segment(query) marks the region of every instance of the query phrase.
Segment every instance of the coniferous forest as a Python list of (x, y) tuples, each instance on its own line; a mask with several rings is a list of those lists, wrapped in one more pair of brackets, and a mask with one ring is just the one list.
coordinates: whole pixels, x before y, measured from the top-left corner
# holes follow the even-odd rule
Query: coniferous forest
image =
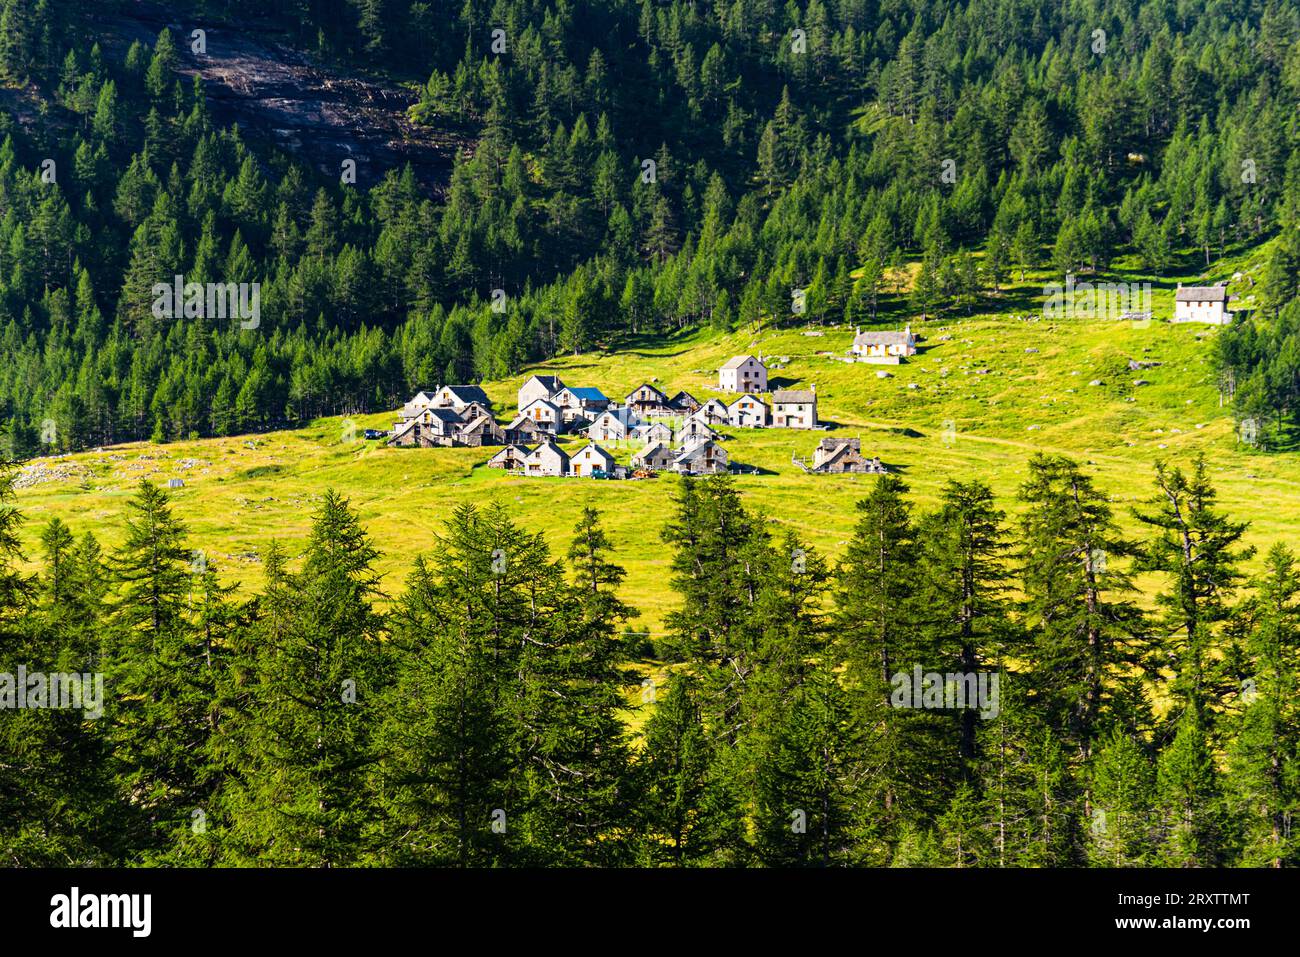
[[(110, 551), (56, 519), (41, 530), (41, 572), (27, 576), (16, 570), (18, 512), (7, 489), (0, 519), (0, 668), (104, 674), (101, 716), (49, 709), (9, 711), (0, 726), (0, 841), (5, 865), (624, 866), (1283, 867), (1300, 859), (1291, 824), (1300, 791), (1295, 772), (1300, 735), (1300, 566), (1292, 549), (1274, 545), (1254, 577), (1240, 570), (1251, 553), (1248, 529), (1219, 508), (1203, 462), (1158, 468), (1139, 517), (1145, 536), (1124, 538), (1104, 492), (1069, 458), (1035, 455), (1015, 503), (999, 503), (981, 481), (949, 482), (938, 508), (916, 511), (902, 479), (883, 475), (859, 503), (851, 543), (835, 564), (746, 508), (729, 477), (679, 481), (671, 521), (662, 530), (679, 606), (655, 640), (627, 631), (617, 552), (594, 509), (585, 509), (567, 541), (548, 542), (497, 507), (462, 506), (444, 522), (436, 553), (413, 558), (403, 591), (382, 609), (372, 566), (378, 553), (343, 496), (327, 493), (313, 516), (309, 539), (269, 553), (263, 589), (238, 599), (210, 561), (197, 562), (183, 519), (162, 489), (143, 481), (128, 507), (122, 544)], [(917, 671), (998, 676), (992, 696), (963, 708), (898, 696), (899, 679)], [(1142, 612), (1135, 599), (1134, 574), (1159, 581), (1154, 611)], [(651, 656), (670, 665), (661, 683), (635, 669)]]
[[(903, 262), (921, 263), (906, 306), (920, 316), (966, 312), (1016, 271), (1041, 266), (1101, 275), (1117, 251), (1134, 252), (1151, 272), (1204, 263), (1230, 249), (1272, 240), (1254, 319), (1220, 337), (1220, 368), (1240, 415), (1268, 423), (1261, 442), (1291, 430), (1299, 379), (1296, 301), (1300, 277), (1300, 10), (1281, 0), (1206, 0), (1197, 3), (991, 0), (653, 2), (628, 0), (432, 4), (423, 0), (173, 0), (156, 38), (113, 42), (111, 13), (139, 9), (142, 0), (2, 0), (0, 29), (0, 404), (13, 457), (128, 440), (241, 434), (333, 414), (392, 408), (420, 387), (501, 377), (551, 355), (585, 351), (627, 336), (705, 324), (723, 329), (791, 318), (791, 288), (806, 290), (806, 319), (870, 322)], [(201, 83), (177, 71), (191, 61), (191, 27), (207, 27), (213, 59), (227, 34), (283, 41), (341, 68), (380, 70), (420, 89), (412, 122), (459, 137), (445, 182), (419, 182), (410, 169), (375, 169), (352, 186), (339, 182), (339, 156), (296, 157), (214, 120)], [(261, 282), (263, 312), (258, 330), (218, 321), (160, 322), (151, 314), (151, 284), (178, 273), (195, 282)], [(490, 308), (494, 289), (511, 297), (508, 312)]]
[[(897, 473), (865, 481), (839, 555), (826, 555), (746, 500), (730, 477), (662, 479), (672, 516), (659, 531), (674, 604), (662, 634), (633, 631), (618, 542), (594, 507), (580, 510), (567, 537), (545, 536), (503, 506), (467, 502), (438, 517), (437, 548), (410, 558), (400, 587), (381, 587), (374, 542), (341, 487), (315, 502), (308, 535), (265, 553), (257, 587), (241, 589), (188, 530), (184, 506), (147, 480), (124, 502), (112, 545), (60, 518), (38, 521), (17, 504), (15, 463), (40, 454), (291, 429), (320, 416), (388, 411), (429, 385), (496, 381), (558, 356), (584, 355), (686, 330), (873, 323), (887, 303), (922, 322), (967, 314), (1028, 269), (1103, 278), (1121, 255), (1152, 275), (1194, 271), (1229, 253), (1265, 249), (1251, 317), (1219, 331), (1213, 364), (1234, 418), (1261, 422), (1260, 449), (1286, 456), (1300, 425), (1300, 8), (1285, 0), (466, 0), (458, 5), (426, 0), (0, 0), (0, 671), (103, 675), (102, 714), (37, 706), (0, 712), (0, 867), (1294, 867), (1300, 852), (1300, 553), (1283, 543), (1257, 550), (1250, 523), (1223, 506), (1204, 458), (1153, 462), (1146, 501), (1120, 505), (1080, 460), (1036, 452), (1013, 498), (971, 474), (923, 505)], [(221, 119), (190, 44), (201, 27), (212, 59), (235, 34), (411, 93), (407, 122), (443, 143), (445, 167), (361, 165), (357, 182), (339, 178), (340, 155), (310, 156)], [(158, 318), (153, 285), (175, 274), (197, 283), (260, 283), (260, 321)], [(144, 11), (164, 19), (146, 42), (121, 28)], [(39, 523), (35, 555), (20, 533)]]

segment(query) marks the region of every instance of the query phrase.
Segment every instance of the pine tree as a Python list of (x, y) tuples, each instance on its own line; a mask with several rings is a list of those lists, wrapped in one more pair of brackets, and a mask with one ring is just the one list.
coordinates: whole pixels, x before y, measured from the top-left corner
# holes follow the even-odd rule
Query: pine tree
[(826, 668), (813, 668), (778, 711), (768, 712), (759, 743), (749, 752), (758, 763), (755, 807), (757, 856), (762, 863), (778, 866), (818, 864), (824, 866), (844, 859), (851, 838), (853, 781), (860, 771), (857, 765), (857, 734), (853, 725), (848, 700), (835, 675)]
[(698, 685), (685, 674), (674, 675), (644, 728), (645, 742), (635, 770), (643, 797), (636, 804), (643, 837), (643, 854), (647, 863), (687, 866), (717, 862), (723, 848), (736, 845), (741, 822), (718, 762), (711, 737), (704, 726)]
[[(991, 490), (983, 482), (950, 482), (944, 487), (941, 508), (925, 517), (916, 536), (922, 542), (920, 596), (925, 612), (922, 630), (934, 670), (961, 674), (970, 680), (981, 671), (1000, 671), (1008, 654), (1017, 646), (1006, 616), (1005, 590), (1008, 574), (1004, 560), (1007, 549), (1002, 512), (995, 507)], [(976, 757), (978, 711), (968, 706), (956, 712), (960, 761), (969, 774)]]
[(1020, 522), (1020, 561), (1026, 626), (1032, 635), (1032, 670), (1051, 724), (1065, 730), (1082, 760), (1087, 759), (1104, 705), (1118, 678), (1147, 662), (1143, 645), (1144, 619), (1130, 597), (1135, 590), (1119, 561), (1134, 552), (1117, 527), (1107, 499), (1071, 459), (1037, 453), (1029, 462), (1030, 479), (1021, 486), (1019, 498), (1027, 507)]
[(1204, 723), (1194, 708), (1186, 707), (1178, 723), (1175, 736), (1160, 754), (1157, 770), (1157, 805), (1163, 839), (1158, 850), (1158, 860), (1163, 866), (1182, 867), (1220, 867), (1227, 858), (1231, 845), (1230, 823), (1226, 818), (1220, 778)]
[(635, 613), (614, 592), (626, 573), (608, 559), (610, 545), (594, 509), (584, 508), (568, 553), (572, 577), (572, 595), (558, 597), (559, 613), (553, 617), (546, 645), (525, 656), (530, 673), (526, 676), (523, 701), (533, 741), (528, 769), (531, 788), (525, 822), (531, 837), (551, 863), (613, 864), (622, 860), (627, 836), (624, 826), (634, 796), (628, 780), (630, 756), (623, 720), (626, 650), (615, 630)]
[(114, 689), (106, 716), (119, 790), (129, 796), (137, 817), (137, 845), (151, 855), (164, 852), (172, 840), (190, 826), (192, 811), (203, 808), (212, 794), (207, 746), (212, 729), (209, 710), (216, 680), (216, 665), (196, 641), (189, 610), (194, 554), (187, 545), (185, 525), (174, 516), (165, 491), (144, 479), (128, 505), (125, 540), (110, 557), (109, 568), (117, 587), (111, 603), (110, 642), (105, 654), (106, 684)]
[(1278, 867), (1296, 864), (1298, 847), (1290, 824), (1300, 808), (1300, 713), (1297, 682), (1300, 668), (1300, 579), (1291, 550), (1279, 542), (1266, 555), (1265, 570), (1255, 581), (1256, 593), (1249, 606), (1250, 627), (1245, 650), (1249, 666), (1241, 697), (1244, 708), (1239, 729), (1229, 751), (1228, 799), (1234, 818), (1242, 823), (1244, 834), (1242, 865)]
[(1157, 495), (1148, 509), (1135, 511), (1137, 519), (1154, 530), (1156, 537), (1144, 546), (1136, 569), (1165, 573), (1169, 578), (1169, 588), (1156, 596), (1161, 615), (1159, 624), (1177, 671), (1172, 690), (1179, 700), (1196, 712), (1217, 702), (1223, 677), (1218, 675), (1212, 652), (1216, 638), (1215, 627), (1230, 618), (1232, 593), (1243, 576), (1238, 566), (1253, 555), (1253, 549), (1236, 547), (1249, 524), (1234, 522), (1214, 508), (1216, 496), (1204, 458), (1198, 456), (1191, 476), (1161, 463), (1156, 468)]
[[(440, 581), (421, 556), (417, 558), (402, 600), (393, 616), (393, 639), (401, 663), (385, 709), (386, 718), (378, 735), (385, 758), (382, 765), (384, 809), (382, 862), (389, 865), (483, 866), (508, 862), (506, 839), (492, 828), (495, 813), (507, 807), (507, 779), (510, 768), (510, 731), (501, 701), (503, 679), (472, 619), (461, 612), (474, 599), (452, 575)], [(464, 522), (467, 513), (459, 513), (451, 522)], [(455, 562), (463, 556), (446, 556)]]
[(845, 677), (859, 726), (868, 730), (863, 745), (866, 762), (877, 770), (866, 779), (859, 801), (860, 837), (867, 860), (885, 863), (909, 820), (920, 821), (938, 813), (944, 802), (945, 783), (935, 770), (955, 764), (950, 738), (945, 748), (944, 721), (924, 712), (892, 706), (893, 675), (912, 672), (914, 664), (928, 665), (917, 631), (923, 611), (915, 604), (919, 554), (906, 484), (894, 475), (880, 476), (868, 496), (856, 504), (859, 520), (836, 573), (834, 634), (836, 657), (844, 662)]
[(269, 585), (278, 615), (258, 623), (255, 683), (249, 706), (229, 733), (228, 751), (241, 769), (241, 777), (228, 788), (222, 858), (230, 862), (326, 867), (355, 865), (370, 859), (375, 821), (373, 735), (389, 669), (381, 642), (384, 621), (371, 605), (378, 580), (372, 568), (378, 555), (349, 505), (336, 491), (328, 490), (315, 514), (301, 572), (279, 574)]
[(1155, 812), (1155, 769), (1144, 745), (1130, 733), (1116, 726), (1099, 743), (1093, 757), (1089, 784), (1092, 800), (1087, 826), (1089, 861), (1096, 866), (1109, 867), (1141, 866), (1152, 863), (1159, 837)]

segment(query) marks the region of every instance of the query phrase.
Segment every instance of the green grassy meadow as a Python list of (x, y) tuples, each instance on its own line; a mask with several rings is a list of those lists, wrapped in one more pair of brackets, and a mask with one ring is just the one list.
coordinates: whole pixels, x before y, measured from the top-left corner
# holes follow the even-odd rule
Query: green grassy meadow
[[(833, 432), (729, 429), (727, 446), (734, 464), (758, 470), (735, 479), (749, 504), (833, 557), (842, 551), (854, 524), (854, 505), (874, 480), (869, 476), (811, 476), (792, 464), (792, 455), (807, 459), (823, 434), (861, 435), (864, 453), (878, 455), (907, 480), (919, 505), (933, 504), (946, 480), (980, 478), (990, 483), (1010, 511), (1029, 456), (1037, 450), (1066, 453), (1088, 464), (1124, 522), (1137, 531), (1128, 508), (1150, 496), (1153, 462), (1189, 463), (1197, 452), (1206, 453), (1224, 508), (1253, 524), (1248, 540), (1261, 547), (1294, 535), (1300, 515), (1300, 461), (1294, 455), (1261, 453), (1237, 442), (1230, 413), (1221, 405), (1212, 365), (1214, 328), (1159, 321), (1172, 312), (1172, 284), (1155, 290), (1155, 321), (1145, 326), (1128, 322), (1042, 319), (1031, 296), (1042, 284), (1034, 279), (1005, 291), (998, 312), (913, 323), (926, 338), (918, 355), (896, 367), (842, 362), (854, 331), (846, 325), (735, 332), (725, 336), (699, 331), (622, 344), (618, 352), (583, 354), (546, 364), (570, 385), (592, 385), (617, 398), (647, 380), (669, 393), (685, 388), (701, 400), (714, 394), (717, 366), (736, 353), (760, 353), (771, 366), (771, 387), (817, 385), (820, 418)], [(668, 557), (658, 538), (669, 511), (673, 477), (627, 482), (512, 477), (483, 466), (495, 449), (402, 449), (359, 438), (364, 428), (390, 428), (395, 413), (317, 420), (301, 430), (160, 445), (138, 443), (29, 463), (19, 494), (29, 559), (35, 559), (40, 525), (58, 515), (78, 533), (92, 530), (108, 548), (120, 540), (123, 508), (139, 479), (186, 481), (171, 496), (193, 539), (228, 579), (254, 589), (260, 582), (259, 556), (275, 538), (296, 556), (307, 535), (314, 503), (328, 486), (347, 494), (381, 551), (385, 591), (396, 594), (414, 555), (434, 551), (441, 522), (461, 502), (502, 502), (562, 552), (583, 504), (600, 508), (628, 575), (624, 597), (642, 612), (638, 628), (656, 633), (675, 599), (668, 586)], [(485, 386), (503, 422), (513, 414), (516, 389), (533, 370)], [(1129, 359), (1161, 363), (1138, 372), (1128, 369)], [(610, 449), (625, 463), (635, 447)]]

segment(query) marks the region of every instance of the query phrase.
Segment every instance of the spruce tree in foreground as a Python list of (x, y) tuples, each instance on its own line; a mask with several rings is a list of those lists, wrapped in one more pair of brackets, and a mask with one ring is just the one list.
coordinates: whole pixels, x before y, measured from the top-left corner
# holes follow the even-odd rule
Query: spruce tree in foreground
[(1235, 820), (1242, 821), (1244, 842), (1241, 863), (1246, 866), (1293, 867), (1300, 859), (1300, 834), (1293, 836), (1292, 822), (1300, 812), (1300, 577), (1292, 551), (1279, 542), (1266, 555), (1265, 571), (1255, 581), (1256, 593), (1248, 608), (1251, 621), (1246, 643), (1249, 671), (1242, 684), (1242, 713), (1237, 734), (1229, 749), (1229, 803)]
[[(921, 629), (926, 643), (919, 653), (929, 656), (922, 669), (968, 676), (1001, 670), (1008, 654), (1017, 646), (1007, 615), (1005, 592), (1009, 575), (1005, 563), (1007, 548), (1002, 511), (996, 508), (990, 488), (980, 481), (966, 483), (950, 482), (944, 487), (941, 507), (923, 520), (917, 538), (922, 542), (920, 588), (926, 614)], [(977, 727), (980, 719), (976, 709), (968, 707), (955, 712), (961, 776), (973, 773), (977, 749)], [(968, 806), (973, 796), (969, 795), (961, 803)]]
[(921, 640), (917, 585), (919, 553), (906, 484), (893, 474), (879, 477), (868, 496), (857, 503), (859, 521), (835, 574), (834, 654), (844, 665), (844, 677), (856, 725), (863, 730), (861, 759), (873, 772), (864, 776), (857, 798), (859, 852), (864, 863), (887, 864), (909, 824), (931, 820), (945, 805), (942, 780), (935, 769), (956, 765), (955, 741), (949, 722), (939, 715), (912, 708), (895, 707), (891, 700), (894, 674), (912, 675), (915, 664), (929, 670), (932, 663)]
[(301, 572), (277, 571), (267, 586), (280, 616), (264, 618), (257, 632), (256, 678), (247, 707), (230, 731), (231, 762), (240, 769), (239, 781), (228, 789), (223, 855), (231, 863), (322, 867), (358, 865), (371, 859), (377, 815), (374, 791), (376, 753), (372, 739), (387, 676), (386, 657), (381, 641), (384, 622), (372, 605), (378, 579), (372, 567), (378, 555), (346, 500), (330, 489), (316, 512)]
[(1093, 758), (1090, 781), (1092, 803), (1086, 822), (1088, 859), (1093, 866), (1110, 867), (1143, 866), (1153, 864), (1158, 843), (1158, 831), (1155, 814), (1155, 768), (1146, 747), (1130, 733), (1117, 727), (1099, 742)]
[(1231, 603), (1235, 589), (1243, 577), (1239, 564), (1253, 556), (1253, 547), (1237, 547), (1249, 524), (1234, 522), (1215, 508), (1216, 495), (1203, 457), (1197, 458), (1191, 475), (1159, 463), (1156, 468), (1156, 494), (1148, 508), (1135, 511), (1137, 519), (1154, 530), (1155, 537), (1145, 545), (1136, 570), (1165, 573), (1169, 586), (1155, 597), (1160, 611), (1159, 627), (1167, 649), (1171, 652), (1176, 673), (1171, 690), (1180, 702), (1199, 713), (1203, 708), (1210, 717), (1222, 695), (1233, 683), (1219, 672), (1215, 652), (1219, 627), (1232, 613)]
[[(382, 862), (391, 866), (490, 866), (508, 861), (506, 836), (492, 830), (494, 811), (505, 808), (510, 758), (510, 734), (497, 690), (505, 677), (494, 665), (482, 637), (460, 613), (467, 604), (446, 581), (441, 581), (423, 557), (417, 557), (406, 591), (392, 617), (392, 642), (400, 660), (396, 681), (387, 694), (379, 740), (383, 755), (381, 799), (385, 813)], [(443, 559), (458, 562), (462, 557), (446, 554)], [(451, 521), (464, 520), (463, 512)]]
[(713, 743), (705, 727), (697, 682), (679, 673), (670, 680), (644, 730), (645, 742), (637, 763), (637, 779), (642, 797), (637, 803), (637, 820), (643, 831), (643, 857), (647, 863), (695, 866), (719, 862), (722, 849), (736, 843), (741, 825)]
[(128, 504), (127, 537), (112, 554), (109, 566), (118, 585), (111, 609), (106, 684), (108, 728), (120, 790), (139, 819), (138, 846), (160, 854), (192, 825), (194, 812), (210, 809), (213, 769), (209, 763), (209, 739), (214, 730), (211, 709), (218, 680), (220, 649), (208, 646), (195, 631), (190, 606), (195, 556), (187, 542), (185, 525), (175, 517), (165, 491), (144, 480)]
[(1020, 489), (1019, 499), (1027, 506), (1020, 521), (1020, 563), (1024, 596), (1025, 626), (1032, 636), (1031, 667), (1046, 722), (1063, 730), (1080, 760), (1087, 761), (1103, 710), (1123, 676), (1151, 663), (1144, 653), (1144, 619), (1133, 599), (1134, 587), (1120, 562), (1134, 551), (1121, 535), (1106, 498), (1071, 459), (1039, 453), (1029, 461), (1030, 478)]

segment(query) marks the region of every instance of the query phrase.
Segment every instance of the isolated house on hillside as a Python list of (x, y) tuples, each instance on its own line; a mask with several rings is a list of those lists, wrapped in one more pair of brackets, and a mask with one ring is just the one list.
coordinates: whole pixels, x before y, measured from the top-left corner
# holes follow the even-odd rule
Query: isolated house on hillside
[(563, 425), (561, 413), (558, 407), (546, 399), (536, 399), (520, 410), (520, 415), (531, 420), (544, 430), (553, 433), (557, 433), (563, 430)]
[(551, 441), (547, 440), (542, 442), (525, 457), (523, 471), (529, 476), (562, 476), (568, 473), (569, 456)]
[(671, 469), (680, 454), (662, 443), (652, 443), (632, 457), (632, 467), (660, 471)]
[(719, 390), (726, 392), (766, 392), (768, 388), (768, 370), (760, 360), (751, 355), (740, 355), (729, 360), (719, 369)]
[(690, 447), (679, 453), (673, 464), (674, 469), (687, 475), (700, 475), (721, 473), (728, 471), (729, 457), (725, 449), (717, 442), (707, 441)]
[(528, 447), (514, 444), (505, 446), (488, 460), (487, 467), (498, 468), (510, 471), (522, 471), (527, 457), (531, 451)]
[(773, 423), (774, 427), (813, 429), (817, 424), (817, 398), (814, 384), (811, 390), (779, 390), (773, 394)]
[(917, 337), (911, 333), (909, 323), (902, 332), (895, 331), (869, 330), (864, 332), (858, 327), (851, 349), (852, 354), (862, 361), (880, 364), (898, 364), (902, 359), (916, 354)]
[(528, 379), (519, 389), (517, 407), (521, 410), (535, 400), (540, 398), (548, 400), (565, 388), (564, 384), (557, 375), (535, 374)]
[(569, 473), (576, 476), (584, 475), (589, 477), (594, 470), (600, 470), (608, 474), (613, 472), (615, 467), (615, 459), (611, 454), (592, 442), (575, 452), (569, 459)]
[(768, 406), (762, 401), (752, 394), (745, 394), (731, 403), (727, 408), (728, 422), (732, 426), (755, 428), (768, 426), (769, 414)]
[(1196, 287), (1192, 286), (1185, 287), (1179, 284), (1175, 297), (1175, 310), (1172, 323), (1196, 322), (1217, 325), (1226, 325), (1232, 323), (1232, 315), (1228, 308), (1228, 296), (1226, 286), (1221, 285)]
[(866, 459), (861, 452), (860, 438), (823, 438), (814, 452), (814, 461), (812, 471), (820, 473), (845, 473), (878, 474), (888, 471), (878, 458)]

